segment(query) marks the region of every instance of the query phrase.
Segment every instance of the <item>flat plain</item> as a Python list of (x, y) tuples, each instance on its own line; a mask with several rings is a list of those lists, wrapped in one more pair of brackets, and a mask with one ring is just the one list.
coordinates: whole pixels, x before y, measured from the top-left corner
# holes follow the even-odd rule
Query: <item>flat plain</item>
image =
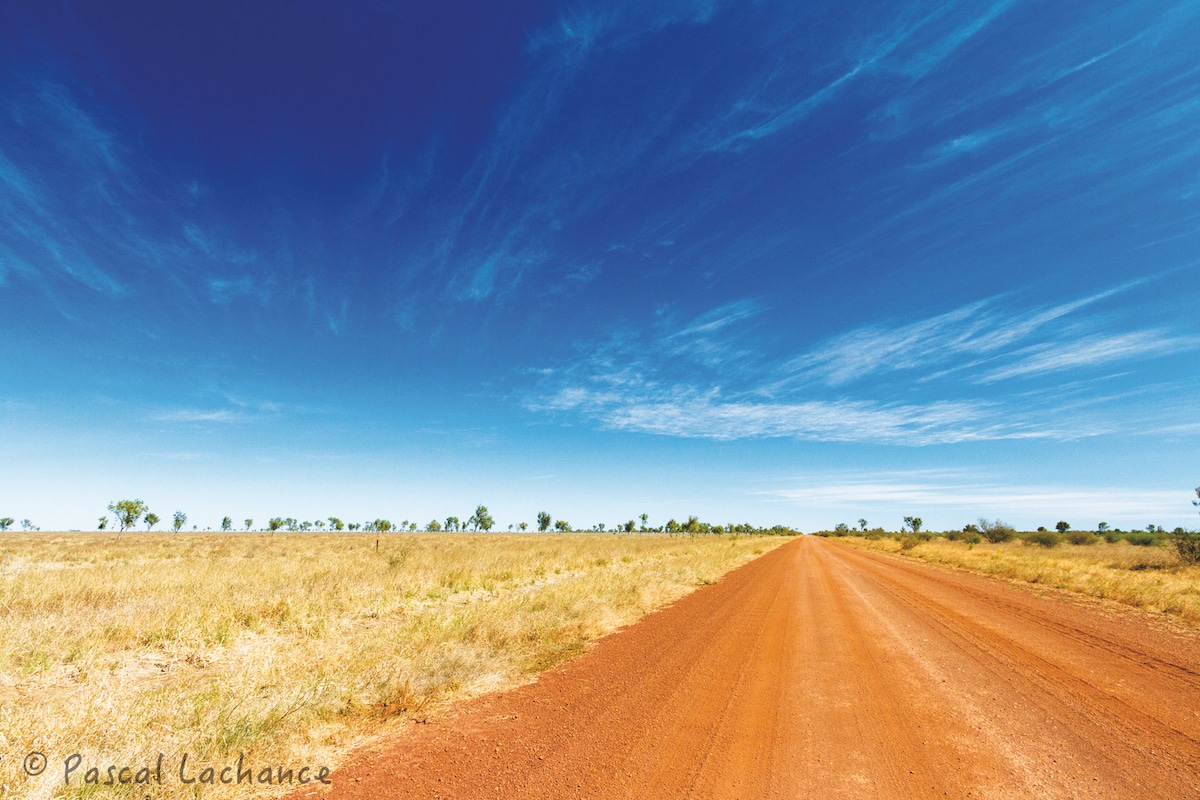
[[(82, 786), (87, 767), (153, 764), (160, 751), (172, 765), (186, 752), (193, 764), (228, 764), (242, 753), (254, 764), (334, 766), (348, 750), (409, 721), (434, 715), (454, 701), (520, 684), (555, 664), (585, 651), (592, 642), (783, 542), (775, 537), (549, 534), (154, 534), (127, 532), (118, 540), (117, 534), (4, 534), (0, 549), (0, 797), (143, 796), (132, 787)], [(205, 798), (277, 794), (278, 786), (203, 786)], [(160, 800), (195, 796), (196, 789), (168, 776), (153, 792)], [(46, 754), (51, 767), (36, 779), (24, 775), (21, 758), (32, 750)], [(77, 751), (84, 762), (64, 788), (64, 759)]]

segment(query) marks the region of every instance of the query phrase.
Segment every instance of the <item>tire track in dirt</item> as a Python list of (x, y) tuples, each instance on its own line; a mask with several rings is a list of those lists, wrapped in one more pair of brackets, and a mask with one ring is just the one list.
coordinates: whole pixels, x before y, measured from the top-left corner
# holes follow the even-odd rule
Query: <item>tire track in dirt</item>
[(999, 581), (808, 537), (784, 545), (599, 643), (590, 652), (539, 677), (536, 683), (465, 703), (445, 718), (429, 721), (351, 757), (322, 794), (346, 800), (373, 798), (722, 798), (927, 797), (1200, 798), (1200, 633), (1135, 611), (1047, 595)]

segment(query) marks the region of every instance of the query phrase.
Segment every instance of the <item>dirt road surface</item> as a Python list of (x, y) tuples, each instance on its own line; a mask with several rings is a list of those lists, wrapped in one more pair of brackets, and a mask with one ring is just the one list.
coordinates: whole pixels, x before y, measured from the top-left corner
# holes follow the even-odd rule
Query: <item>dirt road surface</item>
[(1178, 623), (1089, 600), (1044, 592), (809, 537), (785, 545), (599, 643), (587, 654), (541, 676), (536, 683), (469, 702), (448, 717), (417, 725), (373, 750), (360, 752), (334, 774), (329, 796), (346, 800), (398, 798), (525, 799), (542, 798), (964, 798), (1200, 798), (1200, 635)]

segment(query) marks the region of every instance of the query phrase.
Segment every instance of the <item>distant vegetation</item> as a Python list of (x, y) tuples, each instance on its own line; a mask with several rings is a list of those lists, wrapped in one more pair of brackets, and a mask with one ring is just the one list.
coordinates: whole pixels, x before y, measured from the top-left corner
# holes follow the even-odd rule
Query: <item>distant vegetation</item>
[[(423, 526), (406, 520), (396, 523), (384, 517), (362, 522), (346, 522), (335, 516), (310, 521), (289, 517), (271, 517), (262, 530), (269, 532), (418, 532), (492, 531), (497, 523), (486, 505), (480, 504), (463, 522), (456, 516), (448, 516), (443, 523), (434, 518)], [(779, 524), (768, 527), (734, 523), (716, 524), (702, 521), (696, 516), (690, 516), (682, 523), (673, 518), (658, 527), (649, 526), (649, 515), (643, 512), (638, 517), (611, 525), (601, 522), (582, 529), (586, 532), (696, 534), (797, 535), (801, 532), (789, 526)], [(136, 499), (111, 502), (107, 507), (120, 534), (141, 522), (150, 530), (162, 520), (145, 502)], [(581, 530), (565, 520), (553, 518), (549, 512), (541, 511), (536, 514), (537, 531), (577, 532)], [(173, 532), (181, 532), (188, 520), (188, 515), (181, 509), (172, 514), (171, 525)], [(218, 525), (222, 532), (233, 531), (233, 518), (225, 514)], [(108, 528), (110, 518), (106, 515), (98, 518), (96, 530), (103, 531)], [(508, 524), (508, 530), (524, 532), (530, 527), (526, 522)], [(0, 530), (7, 530), (14, 523), (11, 517), (0, 518)], [(253, 531), (254, 518), (244, 518), (242, 530)], [(22, 520), (24, 530), (36, 530), (29, 520)], [(915, 518), (915, 530), (920, 530), (921, 518)], [(865, 530), (866, 520), (859, 520)], [(905, 522), (911, 526), (914, 522), (910, 519)]]
[[(1101, 521), (1094, 530), (1076, 529), (1066, 520), (1057, 520), (1052, 531), (1043, 526), (1034, 531), (1020, 532), (1001, 520), (981, 518), (958, 529), (939, 532), (926, 531), (921, 516), (905, 515), (898, 531), (890, 533), (881, 527), (870, 528), (866, 518), (859, 518), (854, 528), (846, 523), (839, 523), (833, 530), (819, 531), (817, 535), (835, 537), (861, 535), (870, 540), (892, 535), (906, 551), (912, 549), (916, 543), (939, 537), (971, 546), (985, 542), (993, 544), (1015, 541), (1050, 549), (1063, 545), (1090, 546), (1102, 540), (1110, 544), (1123, 541), (1139, 547), (1173, 546), (1181, 563), (1200, 564), (1200, 532), (1177, 527), (1169, 532), (1154, 523), (1142, 529), (1123, 531)], [(335, 516), (310, 521), (289, 517), (272, 517), (263, 530), (270, 532), (414, 532), (421, 530), (427, 532), (492, 531), (497, 522), (485, 505), (481, 504), (462, 522), (458, 516), (447, 516), (444, 522), (434, 519), (421, 526), (408, 520), (395, 523), (385, 518), (348, 523)], [(583, 529), (590, 532), (630, 533), (795, 535), (801, 532), (787, 525), (762, 527), (744, 523), (716, 524), (702, 521), (694, 514), (681, 523), (673, 518), (658, 526), (649, 526), (649, 514), (642, 513), (638, 517), (610, 525), (600, 522)], [(108, 509), (118, 529), (118, 535), (143, 520), (150, 531), (161, 520), (143, 501), (135, 499), (110, 502)], [(573, 532), (581, 529), (543, 510), (536, 513), (537, 532)], [(188, 519), (187, 514), (178, 509), (172, 516), (172, 528), (176, 533), (182, 530)], [(220, 520), (220, 531), (233, 531), (233, 518), (227, 515)], [(11, 516), (0, 519), (0, 531), (6, 531), (15, 523)], [(508, 524), (508, 531), (527, 531), (528, 522)], [(96, 530), (107, 530), (110, 517), (100, 516)], [(253, 530), (254, 518), (244, 518), (242, 530)], [(21, 520), (23, 530), (38, 530), (29, 519)], [(1200, 487), (1196, 487), (1193, 505), (1200, 509)]]
[[(1014, 541), (1047, 549), (1053, 549), (1065, 544), (1081, 547), (1091, 546), (1103, 541), (1109, 544), (1124, 542), (1137, 547), (1172, 547), (1181, 565), (1200, 565), (1200, 531), (1189, 531), (1180, 526), (1169, 532), (1161, 526), (1151, 523), (1140, 529), (1125, 531), (1112, 527), (1106, 522), (1099, 522), (1095, 531), (1077, 530), (1066, 520), (1056, 521), (1053, 531), (1041, 526), (1033, 531), (1020, 532), (1000, 519), (990, 520), (983, 518), (963, 526), (961, 530), (934, 532), (922, 530), (923, 522), (919, 516), (904, 516), (899, 532), (889, 532), (881, 528), (868, 529), (867, 520), (859, 518), (857, 530), (844, 523), (838, 524), (833, 530), (819, 531), (817, 535), (828, 537), (862, 536), (868, 540), (878, 540), (884, 537), (894, 538), (902, 551), (912, 550), (919, 542), (928, 542), (938, 538), (948, 541), (964, 543), (968, 548), (984, 542), (995, 545)], [(1200, 486), (1194, 490), (1198, 499), (1190, 502), (1200, 509)]]
[[(853, 546), (898, 553), (928, 561), (951, 565), (991, 575), (1060, 588), (1143, 608), (1176, 614), (1200, 624), (1200, 532), (1176, 528), (1169, 533), (1157, 524), (1147, 524), (1144, 529), (1122, 531), (1100, 522), (1095, 531), (1075, 530), (1068, 521), (1059, 520), (1052, 531), (1043, 526), (1033, 531), (1018, 531), (1000, 520), (981, 519), (960, 529), (937, 533), (921, 530), (906, 518), (902, 530), (889, 533), (880, 528), (868, 529), (864, 519), (855, 531), (843, 523), (818, 535), (844, 538)], [(1194, 505), (1200, 508), (1200, 488), (1196, 489)]]

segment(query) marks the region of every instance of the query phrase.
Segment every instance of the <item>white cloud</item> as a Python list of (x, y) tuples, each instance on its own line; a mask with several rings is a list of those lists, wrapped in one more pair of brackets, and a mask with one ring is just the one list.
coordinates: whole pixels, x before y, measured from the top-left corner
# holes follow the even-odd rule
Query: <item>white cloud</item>
[(975, 376), (976, 382), (987, 383), (1008, 378), (1023, 377), (1083, 367), (1097, 367), (1137, 357), (1158, 356), (1200, 348), (1200, 339), (1175, 336), (1163, 330), (1144, 330), (1108, 335), (1091, 333), (1084, 322), (1068, 325), (1059, 321), (1088, 306), (1136, 286), (1138, 281), (1057, 305), (1012, 312), (1006, 297), (996, 297), (971, 303), (933, 317), (906, 324), (867, 326), (838, 335), (783, 364), (773, 388), (816, 381), (836, 388), (869, 376), (900, 371), (926, 371), (922, 379), (942, 377), (951, 373), (978, 368), (986, 370)]
[(773, 497), (806, 509), (820, 509), (829, 514), (877, 516), (882, 512), (896, 518), (886, 526), (898, 526), (900, 510), (948, 520), (944, 525), (962, 525), (978, 517), (1001, 518), (1013, 524), (1031, 526), (1066, 519), (1080, 528), (1089, 527), (1102, 520), (1121, 525), (1165, 524), (1190, 513), (1186, 491), (1114, 486), (1095, 487), (1028, 485), (986, 481), (956, 480), (946, 475), (907, 475), (889, 473), (876, 476), (829, 481), (805, 480), (803, 485), (764, 491), (763, 496)]
[(988, 424), (986, 410), (982, 404), (965, 402), (937, 402), (926, 405), (906, 405), (847, 400), (786, 403), (718, 402), (705, 399), (682, 402), (648, 401), (625, 403), (598, 410), (598, 416), (609, 426), (618, 429), (683, 437), (725, 440), (752, 438), (785, 437), (805, 440), (923, 445), (1020, 436), (1020, 431), (1005, 431)]
[(202, 423), (217, 422), (221, 423), (238, 422), (245, 420), (245, 415), (241, 410), (231, 409), (219, 409), (209, 410), (189, 408), (180, 408), (161, 412), (153, 416), (154, 420), (162, 422), (183, 423)]
[(980, 378), (980, 382), (989, 383), (1002, 380), (1101, 365), (1143, 357), (1154, 357), (1192, 350), (1200, 349), (1200, 339), (1193, 337), (1176, 337), (1157, 329), (1110, 336), (1097, 335), (1066, 342), (1036, 346), (1028, 351), (1028, 355), (1009, 365), (995, 369)]
[[(1074, 440), (1113, 433), (1157, 430), (1187, 417), (1177, 409), (1156, 420), (1122, 411), (1125, 397), (1095, 390), (1095, 380), (1111, 375), (1094, 370), (1120, 362), (1200, 348), (1200, 340), (1154, 330), (1102, 335), (1087, 332), (1088, 325), (1077, 321), (1063, 328), (1054, 324), (1085, 307), (1130, 288), (1130, 284), (1065, 303), (1013, 313), (1003, 311), (1001, 297), (969, 304), (929, 319), (893, 327), (869, 326), (838, 336), (776, 366), (749, 339), (744, 324), (764, 311), (747, 300), (724, 305), (688, 321), (666, 317), (647, 332), (623, 330), (573, 363), (540, 373), (536, 394), (525, 399), (527, 409), (543, 413), (576, 415), (608, 429), (679, 437), (724, 440), (781, 437), (815, 441), (871, 443), (912, 446), (1028, 438)], [(1069, 383), (1057, 382), (1052, 391), (1028, 383), (1006, 393), (979, 387), (1005, 380), (1086, 369)], [(908, 390), (892, 378), (884, 396), (876, 390), (850, 391), (859, 378), (908, 371)]]

